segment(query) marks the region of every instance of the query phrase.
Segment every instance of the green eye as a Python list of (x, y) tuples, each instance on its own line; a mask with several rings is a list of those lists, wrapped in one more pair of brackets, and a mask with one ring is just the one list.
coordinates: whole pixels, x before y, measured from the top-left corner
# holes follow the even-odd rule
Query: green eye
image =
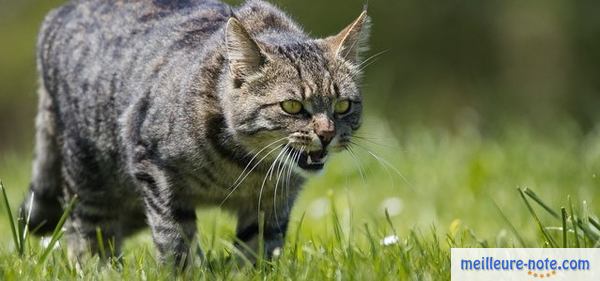
[(351, 105), (349, 100), (341, 100), (336, 103), (335, 106), (334, 110), (336, 114), (343, 114), (347, 113), (350, 109), (350, 105)]
[(301, 102), (296, 100), (287, 100), (282, 102), (281, 101), (281, 106), (284, 111), (290, 114), (297, 114), (301, 112), (303, 108), (303, 106)]

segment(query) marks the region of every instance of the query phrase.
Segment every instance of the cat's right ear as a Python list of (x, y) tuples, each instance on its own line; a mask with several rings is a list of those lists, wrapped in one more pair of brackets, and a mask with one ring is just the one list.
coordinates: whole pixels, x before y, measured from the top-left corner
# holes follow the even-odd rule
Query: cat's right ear
[(365, 9), (350, 25), (345, 28), (337, 35), (326, 38), (325, 40), (329, 47), (329, 48), (333, 50), (336, 56), (350, 61), (354, 63), (360, 63), (360, 54), (367, 49), (366, 44), (369, 36), (370, 28), (370, 19), (365, 8)]
[(226, 48), (230, 71), (233, 77), (238, 81), (243, 81), (246, 76), (256, 73), (265, 62), (265, 57), (259, 46), (238, 20), (234, 18), (230, 18), (227, 23), (225, 32)]

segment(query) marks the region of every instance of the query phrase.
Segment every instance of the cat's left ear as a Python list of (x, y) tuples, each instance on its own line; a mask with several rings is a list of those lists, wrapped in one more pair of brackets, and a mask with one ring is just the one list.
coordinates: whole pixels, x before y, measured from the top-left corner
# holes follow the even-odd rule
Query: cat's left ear
[(247, 76), (256, 73), (265, 62), (265, 57), (259, 46), (239, 21), (234, 18), (230, 18), (226, 25), (225, 34), (225, 42), (230, 71), (234, 78), (241, 81)]
[(338, 34), (324, 39), (328, 46), (335, 54), (337, 56), (355, 63), (359, 63), (361, 53), (367, 49), (367, 45), (370, 29), (370, 18), (365, 10), (360, 15), (360, 16)]

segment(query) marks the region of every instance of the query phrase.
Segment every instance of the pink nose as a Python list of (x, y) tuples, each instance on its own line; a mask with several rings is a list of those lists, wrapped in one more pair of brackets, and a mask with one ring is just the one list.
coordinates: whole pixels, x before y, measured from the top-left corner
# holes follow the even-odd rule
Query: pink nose
[(326, 147), (336, 135), (334, 122), (324, 115), (320, 115), (315, 117), (314, 122), (314, 130), (321, 142), (323, 147)]

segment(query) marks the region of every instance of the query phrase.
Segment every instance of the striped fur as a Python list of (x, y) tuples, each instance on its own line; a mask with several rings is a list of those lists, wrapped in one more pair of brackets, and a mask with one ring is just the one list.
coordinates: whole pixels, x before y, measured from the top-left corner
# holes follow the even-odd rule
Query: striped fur
[[(292, 206), (307, 173), (298, 164), (316, 151), (341, 150), (360, 124), (361, 103), (357, 44), (361, 44), (366, 34), (368, 19), (364, 14), (338, 35), (323, 39), (311, 39), (280, 10), (263, 1), (250, 1), (236, 9), (214, 0), (143, 1), (74, 0), (48, 14), (40, 33), (38, 44), (38, 68), (41, 79), (37, 125), (36, 152), (29, 196), (34, 196), (33, 206), (24, 201), (21, 212), (32, 209), (31, 228), (39, 227), (41, 235), (55, 226), (65, 202), (77, 194), (78, 201), (67, 222), (67, 237), (71, 256), (78, 257), (89, 251), (99, 252), (96, 231), (101, 230), (105, 245), (113, 245), (117, 256), (123, 239), (149, 224), (160, 259), (183, 263), (189, 260), (196, 233), (196, 206), (220, 206), (237, 214), (239, 218), (237, 234), (240, 240), (251, 244), (257, 239), (259, 214), (264, 212), (267, 253), (282, 245)], [(306, 105), (305, 113), (294, 115), (286, 114), (279, 104), (286, 99), (299, 99)], [(352, 100), (352, 110), (343, 116), (332, 113), (334, 103), (342, 99)], [(320, 126), (335, 126), (335, 137), (324, 142)]]

